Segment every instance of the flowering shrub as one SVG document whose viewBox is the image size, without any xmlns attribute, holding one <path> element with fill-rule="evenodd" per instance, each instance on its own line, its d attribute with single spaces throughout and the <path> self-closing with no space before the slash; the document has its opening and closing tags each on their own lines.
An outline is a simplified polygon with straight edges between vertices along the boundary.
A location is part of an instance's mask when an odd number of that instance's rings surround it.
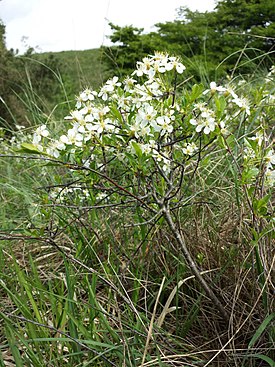
<svg viewBox="0 0 275 367">
<path fill-rule="evenodd" d="M 269 364 L 274 340 L 272 325 L 274 318 L 274 287 L 272 282 L 274 229 L 274 198 L 272 194 L 275 180 L 274 125 L 274 68 L 265 76 L 238 77 L 225 83 L 212 81 L 208 86 L 193 83 L 179 58 L 157 53 L 138 62 L 136 70 L 127 79 L 111 78 L 97 91 L 87 88 L 77 96 L 75 108 L 59 124 L 38 115 L 36 121 L 47 121 L 32 129 L 17 125 L 14 133 L 0 128 L 2 222 L 0 236 L 4 243 L 1 260 L 0 284 L 5 310 L 0 311 L 7 343 L 9 361 L 11 352 L 17 365 L 82 365 L 83 360 L 93 366 L 100 357 L 103 365 L 119 366 L 171 364 L 208 366 L 217 358 L 217 364 L 244 365 L 256 366 L 260 357 Z M 209 345 L 209 352 L 205 353 L 205 345 Z M 191 343 L 182 343 L 183 338 Z"/>
<path fill-rule="evenodd" d="M 95 207 L 103 202 L 113 205 L 136 203 L 138 210 L 142 209 L 139 225 L 149 223 L 157 223 L 161 217 L 165 218 L 181 247 L 188 265 L 220 312 L 227 317 L 223 307 L 199 272 L 179 231 L 173 215 L 184 203 L 187 190 L 198 169 L 199 165 L 207 155 L 216 150 L 226 152 L 237 172 L 237 178 L 244 191 L 249 206 L 253 211 L 253 224 L 256 216 L 269 216 L 267 207 L 270 196 L 267 191 L 275 182 L 275 155 L 271 140 L 272 104 L 274 97 L 270 91 L 270 81 L 273 77 L 273 68 L 268 75 L 265 84 L 250 95 L 243 87 L 243 83 L 229 83 L 223 86 L 212 82 L 207 90 L 201 85 L 189 85 L 184 80 L 185 67 L 178 58 L 160 53 L 155 53 L 138 62 L 136 70 L 128 77 L 121 81 L 115 76 L 106 82 L 98 92 L 88 88 L 81 92 L 77 99 L 75 108 L 65 119 L 63 133 L 57 137 L 44 125 L 37 128 L 34 133 L 32 143 L 22 143 L 23 151 L 42 154 L 46 159 L 66 167 L 83 180 L 89 184 L 82 196 L 83 200 L 90 199 Z M 68 186 L 56 193 L 52 193 L 51 198 L 57 198 L 59 203 L 68 193 L 71 197 L 73 189 Z"/>
</svg>

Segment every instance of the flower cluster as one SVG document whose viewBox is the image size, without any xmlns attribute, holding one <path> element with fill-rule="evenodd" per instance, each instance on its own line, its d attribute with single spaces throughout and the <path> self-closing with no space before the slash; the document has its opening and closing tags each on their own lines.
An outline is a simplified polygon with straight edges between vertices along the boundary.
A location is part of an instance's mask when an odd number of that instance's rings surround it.
<svg viewBox="0 0 275 367">
<path fill-rule="evenodd" d="M 139 165 L 139 169 L 143 169 L 147 165 L 156 165 L 166 174 L 183 162 L 189 162 L 191 157 L 195 156 L 199 150 L 197 142 L 198 138 L 205 142 L 221 134 L 225 140 L 230 134 L 233 129 L 232 124 L 238 125 L 239 121 L 251 115 L 250 101 L 245 97 L 239 97 L 235 90 L 230 85 L 224 86 L 211 82 L 209 88 L 205 90 L 198 86 L 190 91 L 184 91 L 188 96 L 186 104 L 177 90 L 176 76 L 183 74 L 185 67 L 178 58 L 157 51 L 154 55 L 150 55 L 137 63 L 137 68 L 131 75 L 122 80 L 115 76 L 109 80 L 97 91 L 87 88 L 81 92 L 77 98 L 75 108 L 65 119 L 65 123 L 69 125 L 57 139 L 53 138 L 45 125 L 37 128 L 33 136 L 32 145 L 40 152 L 56 158 L 65 155 L 67 160 L 73 158 L 75 154 L 86 162 L 87 167 L 91 164 L 96 168 L 103 166 L 108 159 L 115 159 L 127 166 Z"/>
<path fill-rule="evenodd" d="M 157 73 L 163 74 L 168 71 L 175 70 L 181 75 L 185 69 L 185 67 L 176 57 L 172 57 L 162 53 L 157 52 L 152 56 L 143 58 L 142 62 L 137 62 L 137 70 L 133 72 L 133 75 L 141 76 L 146 75 L 149 79 L 153 79 Z"/>
<path fill-rule="evenodd" d="M 131 139 L 141 146 L 141 152 L 154 158 L 157 156 L 165 168 L 168 167 L 168 158 L 156 152 L 158 148 L 156 142 L 160 139 L 166 141 L 173 134 L 176 108 L 172 103 L 172 100 L 167 92 L 166 87 L 160 77 L 165 73 L 183 73 L 185 67 L 176 57 L 172 57 L 165 54 L 157 53 L 137 63 L 137 70 L 133 73 L 133 77 L 128 77 L 122 82 L 115 76 L 107 81 L 103 87 L 97 92 L 87 88 L 77 97 L 76 108 L 64 119 L 70 121 L 70 126 L 66 133 L 62 135 L 57 139 L 51 139 L 45 125 L 43 125 L 35 131 L 32 143 L 38 150 L 56 158 L 68 151 L 74 152 L 79 149 L 85 149 L 88 144 L 100 146 L 107 144 L 107 139 L 116 139 L 117 154 L 121 151 L 124 145 L 128 145 L 128 150 L 132 150 Z M 138 83 L 134 76 L 148 78 L 142 83 Z M 47 144 L 44 138 L 48 138 Z"/>
<path fill-rule="evenodd" d="M 88 189 L 84 187 L 78 186 L 63 186 L 59 187 L 56 187 L 52 188 L 49 194 L 49 199 L 56 204 L 69 204 L 73 202 L 78 202 L 78 204 L 85 204 L 85 202 L 89 201 L 90 197 L 90 193 Z"/>
</svg>

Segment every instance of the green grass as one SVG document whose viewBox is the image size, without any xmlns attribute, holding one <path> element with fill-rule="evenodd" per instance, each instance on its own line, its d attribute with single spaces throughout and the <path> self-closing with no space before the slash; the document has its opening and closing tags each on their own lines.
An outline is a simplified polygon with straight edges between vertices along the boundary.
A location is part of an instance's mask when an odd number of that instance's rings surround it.
<svg viewBox="0 0 275 367">
<path fill-rule="evenodd" d="M 102 58 L 102 51 L 99 49 L 89 49 L 91 50 L 75 51 L 68 51 L 44 53 L 34 55 L 34 58 L 42 62 L 48 61 L 49 57 L 54 57 L 60 65 L 60 72 L 65 81 L 71 89 L 72 93 L 76 96 L 81 89 L 88 87 L 96 90 L 101 86 L 106 79 L 106 75 L 107 71 Z"/>
</svg>

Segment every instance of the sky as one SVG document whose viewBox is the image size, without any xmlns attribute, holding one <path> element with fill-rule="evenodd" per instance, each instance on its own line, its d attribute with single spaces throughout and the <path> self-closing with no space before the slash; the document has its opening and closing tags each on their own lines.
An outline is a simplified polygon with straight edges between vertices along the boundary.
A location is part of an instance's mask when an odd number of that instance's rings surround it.
<svg viewBox="0 0 275 367">
<path fill-rule="evenodd" d="M 12 48 L 22 53 L 29 47 L 35 48 L 37 52 L 53 52 L 69 50 L 82 50 L 95 48 L 111 44 L 107 36 L 112 33 L 107 23 L 111 22 L 120 26 L 132 25 L 139 28 L 144 28 L 144 32 L 151 32 L 155 23 L 175 20 L 177 15 L 176 9 L 182 6 L 187 6 L 190 10 L 211 11 L 215 5 L 215 0 L 91 0 L 0 0 L 0 18 L 6 26 L 6 44 L 8 49 Z"/>
</svg>

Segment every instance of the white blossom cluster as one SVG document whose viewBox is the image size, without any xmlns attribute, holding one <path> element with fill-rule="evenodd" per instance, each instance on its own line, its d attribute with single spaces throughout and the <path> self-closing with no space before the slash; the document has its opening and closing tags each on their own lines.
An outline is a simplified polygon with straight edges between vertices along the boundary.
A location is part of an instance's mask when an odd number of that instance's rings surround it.
<svg viewBox="0 0 275 367">
<path fill-rule="evenodd" d="M 173 132 L 173 127 L 175 107 L 168 104 L 164 109 L 161 100 L 165 96 L 166 90 L 160 76 L 167 72 L 182 73 L 185 69 L 184 65 L 175 57 L 171 57 L 165 54 L 157 53 L 152 56 L 144 58 L 142 62 L 137 62 L 137 69 L 132 76 L 127 78 L 121 83 L 116 75 L 107 81 L 98 92 L 87 88 L 77 97 L 76 108 L 64 119 L 70 121 L 71 125 L 67 132 L 57 139 L 51 139 L 45 125 L 37 128 L 33 136 L 32 144 L 40 151 L 45 151 L 48 155 L 58 158 L 62 152 L 69 148 L 74 151 L 78 148 L 84 148 L 90 142 L 102 144 L 103 138 L 116 136 L 121 145 L 126 144 L 122 136 L 135 139 L 142 152 L 162 161 L 164 169 L 168 167 L 168 160 L 157 152 L 156 143 L 151 143 L 158 137 L 165 139 Z M 138 83 L 134 76 L 147 78 L 143 84 Z M 120 116 L 114 115 L 113 110 L 114 103 L 118 109 Z M 128 143 L 128 151 L 134 148 Z"/>
<path fill-rule="evenodd" d="M 65 186 L 63 187 L 56 187 L 51 190 L 49 197 L 52 201 L 53 199 L 55 203 L 65 203 L 72 202 L 72 197 L 76 196 L 80 202 L 85 201 L 85 199 L 89 198 L 90 196 L 89 190 L 81 187 L 77 187 Z"/>
<path fill-rule="evenodd" d="M 177 159 L 183 160 L 193 156 L 198 152 L 197 139 L 198 135 L 207 137 L 220 134 L 225 137 L 229 135 L 232 121 L 251 116 L 251 108 L 249 100 L 243 96 L 239 97 L 234 89 L 230 86 L 221 86 L 212 81 L 208 90 L 202 91 L 189 105 L 184 106 L 171 81 L 178 74 L 183 74 L 185 67 L 178 58 L 157 51 L 154 55 L 150 55 L 137 63 L 137 68 L 131 75 L 120 81 L 117 75 L 110 79 L 97 91 L 87 88 L 81 92 L 77 98 L 75 108 L 65 119 L 65 125 L 69 125 L 58 139 L 53 139 L 45 124 L 38 127 L 33 136 L 32 144 L 38 151 L 58 159 L 63 154 L 89 150 L 85 157 L 94 155 L 96 161 L 98 154 L 95 149 L 104 149 L 105 153 L 111 153 L 121 162 L 126 162 L 130 155 L 136 157 L 142 155 L 147 160 L 155 161 L 164 172 L 169 173 L 174 159 L 174 152 L 178 150 Z M 100 167 L 101 162 L 96 162 L 95 167 Z M 272 171 L 268 165 L 268 172 Z"/>
</svg>

